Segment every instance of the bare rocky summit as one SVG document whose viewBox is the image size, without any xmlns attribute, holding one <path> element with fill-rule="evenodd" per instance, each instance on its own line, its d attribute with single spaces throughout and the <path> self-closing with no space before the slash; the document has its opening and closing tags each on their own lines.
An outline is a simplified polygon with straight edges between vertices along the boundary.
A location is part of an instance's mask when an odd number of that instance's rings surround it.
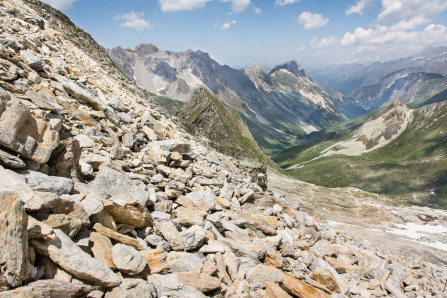
<svg viewBox="0 0 447 298">
<path fill-rule="evenodd" d="M 314 218 L 267 187 L 265 169 L 252 170 L 235 159 L 215 152 L 201 144 L 161 112 L 143 92 L 110 63 L 105 52 L 60 13 L 37 1 L 3 0 L 0 4 L 0 174 L 0 297 L 340 297 L 418 297 L 440 296 L 446 276 L 446 268 L 427 263 L 415 265 L 410 260 L 384 255 L 364 243 L 347 239 L 344 233 Z M 76 31 L 82 40 L 75 41 Z"/>
</svg>

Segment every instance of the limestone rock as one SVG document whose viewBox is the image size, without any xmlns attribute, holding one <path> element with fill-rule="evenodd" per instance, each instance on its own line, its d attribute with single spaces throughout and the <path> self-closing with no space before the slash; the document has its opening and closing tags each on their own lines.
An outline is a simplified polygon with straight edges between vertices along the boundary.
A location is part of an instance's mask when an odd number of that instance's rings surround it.
<svg viewBox="0 0 447 298">
<path fill-rule="evenodd" d="M 180 233 L 181 238 L 183 239 L 185 251 L 191 251 L 200 248 L 204 243 L 206 238 L 206 234 L 204 229 L 199 226 L 193 225 L 195 226 L 193 226 L 187 230 Z"/>
<path fill-rule="evenodd" d="M 103 226 L 102 224 L 98 223 L 96 223 L 93 227 L 93 229 L 102 235 L 103 235 L 114 240 L 134 247 L 139 250 L 143 250 L 144 248 L 140 242 L 136 239 L 119 233 Z"/>
<path fill-rule="evenodd" d="M 163 236 L 170 244 L 172 249 L 175 250 L 184 250 L 184 244 L 179 232 L 178 231 L 174 224 L 169 220 L 163 220 L 158 223 L 158 227 Z"/>
<path fill-rule="evenodd" d="M 287 298 L 292 297 L 285 291 L 276 283 L 271 281 L 267 281 L 265 284 L 267 294 L 269 298 Z"/>
<path fill-rule="evenodd" d="M 84 180 L 80 174 L 79 164 L 81 153 L 81 148 L 77 139 L 70 138 L 61 142 L 54 150 L 48 163 L 50 169 L 49 173 L 53 176 L 58 176 L 75 179 L 76 180 Z"/>
<path fill-rule="evenodd" d="M 163 296 L 180 298 L 183 297 L 188 297 L 195 298 L 204 297 L 202 293 L 198 291 L 193 288 L 190 288 L 184 285 L 175 274 L 164 274 L 166 275 L 153 274 L 148 278 L 148 282 L 152 283 L 155 288 L 157 293 L 157 297 L 165 297 Z"/>
<path fill-rule="evenodd" d="M 167 261 L 171 268 L 171 272 L 187 272 L 198 271 L 203 265 L 204 260 L 201 255 L 196 253 L 176 252 L 175 251 L 168 253 Z"/>
<path fill-rule="evenodd" d="M 118 287 L 113 288 L 111 291 L 106 293 L 104 297 L 107 298 L 132 298 L 136 297 L 141 298 L 153 298 L 157 297 L 156 294 L 155 288 L 146 281 L 141 279 L 131 278 L 124 278 L 122 284 Z"/>
<path fill-rule="evenodd" d="M 282 282 L 280 285 L 284 290 L 293 296 L 302 297 L 308 297 L 329 298 L 330 296 L 325 293 L 321 291 L 290 275 L 275 268 L 273 269 L 280 274 L 282 278 Z"/>
<path fill-rule="evenodd" d="M 338 293 L 341 293 L 340 288 L 334 276 L 330 270 L 328 269 L 318 269 L 313 272 L 313 279 L 327 287 L 330 291 Z"/>
<path fill-rule="evenodd" d="M 281 283 L 283 279 L 281 274 L 276 271 L 272 269 L 272 267 L 261 264 L 259 264 L 253 268 L 248 271 L 247 270 L 246 277 L 247 281 L 251 284 L 253 284 L 253 287 L 257 288 L 261 287 L 265 287 L 265 283 L 268 281 L 279 283 Z"/>
<path fill-rule="evenodd" d="M 143 271 L 146 265 L 146 260 L 134 247 L 119 243 L 114 245 L 112 251 L 112 256 L 113 262 L 119 270 L 129 275 L 136 275 Z"/>
<path fill-rule="evenodd" d="M 215 277 L 212 277 L 208 275 L 197 272 L 178 272 L 174 274 L 176 274 L 181 282 L 187 286 L 191 286 L 195 288 L 199 291 L 203 293 L 208 293 L 219 289 L 221 284 L 219 279 Z"/>
<path fill-rule="evenodd" d="M 33 190 L 38 191 L 49 192 L 54 193 L 58 195 L 66 194 L 70 194 L 74 187 L 74 183 L 72 179 L 62 177 L 52 176 L 45 175 L 45 174 L 33 171 L 26 171 L 26 178 L 27 182 Z"/>
<path fill-rule="evenodd" d="M 24 287 L 20 287 L 16 289 L 9 291 L 4 292 L 0 292 L 0 298 L 15 297 L 80 297 L 87 296 L 91 292 L 99 288 L 98 287 L 87 285 L 80 283 L 74 283 L 66 282 L 55 280 L 49 279 L 51 280 L 41 280 L 33 282 Z"/>
<path fill-rule="evenodd" d="M 145 227 L 152 226 L 153 222 L 152 217 L 147 208 L 138 203 L 132 205 L 130 204 L 126 204 L 123 206 L 112 200 L 104 201 L 104 208 L 113 218 L 115 222 L 132 225 L 137 228 L 141 228 Z"/>
<path fill-rule="evenodd" d="M 154 274 L 163 273 L 169 270 L 170 268 L 166 261 L 167 255 L 167 253 L 161 250 L 145 250 L 140 252 L 146 260 L 148 266 L 149 266 L 151 274 Z"/>
<path fill-rule="evenodd" d="M 96 177 L 93 184 L 96 187 L 102 190 L 111 196 L 121 194 L 126 195 L 131 198 L 137 200 L 144 207 L 150 195 L 145 191 L 144 191 L 133 183 L 132 180 L 125 175 L 115 170 L 105 167 L 101 168 Z"/>
<path fill-rule="evenodd" d="M 9 168 L 19 169 L 27 167 L 26 166 L 26 165 L 20 158 L 6 152 L 0 149 L 0 165 L 2 165 Z"/>
<path fill-rule="evenodd" d="M 32 245 L 36 251 L 43 255 L 48 256 L 57 264 L 69 273 L 80 279 L 90 281 L 104 286 L 111 287 L 119 285 L 121 281 L 105 264 L 93 258 L 76 245 L 70 238 L 61 231 L 56 229 L 54 230 L 57 237 L 55 240 L 46 241 L 38 240 L 31 240 Z"/>
<path fill-rule="evenodd" d="M 28 245 L 27 222 L 27 217 L 20 198 L 16 192 L 2 191 L 0 193 L 0 252 L 0 280 L 4 279 L 9 286 L 14 287 L 20 285 L 22 281 L 29 277 L 30 264 L 28 258 Z"/>
<path fill-rule="evenodd" d="M 12 98 L 8 100 L 0 100 L 0 144 L 5 147 L 19 153 L 25 157 L 31 159 L 40 164 L 46 163 L 49 159 L 52 152 L 59 142 L 59 137 L 60 121 L 58 117 L 52 114 L 48 115 L 46 118 L 33 117 L 28 109 L 17 99 Z"/>
<path fill-rule="evenodd" d="M 190 152 L 190 144 L 177 140 L 171 139 L 173 140 L 167 140 L 155 142 L 154 143 L 160 146 L 160 148 L 164 151 L 186 153 Z"/>
<path fill-rule="evenodd" d="M 182 197 L 178 198 L 176 202 L 182 206 L 196 210 L 207 212 L 213 209 L 214 209 L 216 203 L 215 198 L 215 197 L 211 192 L 205 191 L 197 191 L 189 193 L 188 194 Z"/>
<path fill-rule="evenodd" d="M 102 262 L 107 265 L 107 266 L 113 270 L 117 268 L 113 261 L 112 254 L 112 250 L 113 246 L 109 238 L 106 237 L 96 232 L 92 232 L 89 237 L 90 242 L 92 243 L 92 247 L 91 249 L 93 254 L 96 259 Z"/>
<path fill-rule="evenodd" d="M 23 50 L 19 52 L 21 53 L 20 54 L 23 58 L 26 64 L 31 68 L 37 71 L 42 70 L 42 60 L 32 52 L 27 50 Z"/>
</svg>

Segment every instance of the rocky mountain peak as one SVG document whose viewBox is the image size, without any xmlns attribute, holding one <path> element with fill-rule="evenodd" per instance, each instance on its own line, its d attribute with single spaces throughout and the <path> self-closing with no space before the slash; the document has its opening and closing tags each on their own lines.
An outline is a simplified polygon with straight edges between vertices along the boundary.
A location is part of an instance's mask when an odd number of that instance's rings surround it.
<svg viewBox="0 0 447 298">
<path fill-rule="evenodd" d="M 158 52 L 159 50 L 155 45 L 151 44 L 140 44 L 135 47 L 135 52 L 140 55 L 150 55 Z"/>
<path fill-rule="evenodd" d="M 279 70 L 283 69 L 287 70 L 293 74 L 298 77 L 307 77 L 307 75 L 303 68 L 294 60 L 290 60 L 292 61 L 287 61 L 286 63 L 279 65 L 273 68 L 269 73 L 270 74 L 272 74 Z"/>
</svg>

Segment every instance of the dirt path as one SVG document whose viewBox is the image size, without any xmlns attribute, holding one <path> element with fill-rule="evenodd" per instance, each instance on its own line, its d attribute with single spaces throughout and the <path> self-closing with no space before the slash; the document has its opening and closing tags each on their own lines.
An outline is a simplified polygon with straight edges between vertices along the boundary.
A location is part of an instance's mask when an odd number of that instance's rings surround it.
<svg viewBox="0 0 447 298">
<path fill-rule="evenodd" d="M 393 206 L 393 202 L 385 197 L 365 192 L 354 188 L 332 189 L 317 186 L 277 174 L 269 174 L 269 187 L 279 193 L 291 204 L 307 211 L 321 220 L 327 220 L 333 225 L 345 232 L 349 237 L 367 240 L 384 254 L 409 256 L 421 261 L 447 265 L 447 211 L 413 207 Z"/>
</svg>

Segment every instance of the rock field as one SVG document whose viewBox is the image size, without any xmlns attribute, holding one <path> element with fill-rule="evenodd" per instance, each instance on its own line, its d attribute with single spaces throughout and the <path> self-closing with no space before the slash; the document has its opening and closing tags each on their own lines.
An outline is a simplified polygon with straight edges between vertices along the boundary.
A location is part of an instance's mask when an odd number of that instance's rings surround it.
<svg viewBox="0 0 447 298">
<path fill-rule="evenodd" d="M 428 263 L 416 263 L 410 258 L 382 254 L 366 241 L 348 239 L 344 233 L 288 204 L 286 199 L 268 188 L 265 168 L 252 168 L 203 146 L 155 106 L 151 99 L 112 64 L 106 53 L 59 13 L 38 1 L 0 0 L 0 201 L 0 297 L 319 297 L 441 297 L 447 275 L 446 268 Z"/>
</svg>

